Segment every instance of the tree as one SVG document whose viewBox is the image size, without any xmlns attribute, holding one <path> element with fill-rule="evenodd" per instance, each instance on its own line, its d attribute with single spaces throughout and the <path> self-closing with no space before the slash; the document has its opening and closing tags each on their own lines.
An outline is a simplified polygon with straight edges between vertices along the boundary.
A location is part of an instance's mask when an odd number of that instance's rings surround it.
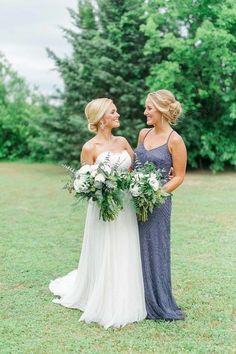
<svg viewBox="0 0 236 354">
<path fill-rule="evenodd" d="M 189 165 L 195 167 L 210 166 L 214 171 L 223 170 L 224 166 L 228 164 L 236 167 L 236 93 L 235 89 L 236 81 L 236 40 L 235 35 L 236 31 L 236 6 L 233 0 L 228 0 L 223 3 L 218 0 L 204 1 L 184 0 L 172 1 L 152 0 L 147 3 L 146 24 L 142 28 L 144 32 L 149 38 L 145 47 L 145 52 L 153 58 L 151 69 L 146 81 L 149 88 L 152 91 L 165 87 L 173 91 L 179 100 L 184 104 L 185 116 L 180 123 L 179 128 L 184 136 L 189 152 Z"/>
<path fill-rule="evenodd" d="M 0 53 L 0 159 L 32 158 L 42 160 L 46 152 L 39 142 L 38 139 L 40 135 L 37 123 L 44 113 L 45 108 L 42 108 L 42 102 L 43 98 L 35 92 L 31 92 L 26 83 L 25 80 L 18 76 L 6 59 L 4 55 Z"/>
</svg>

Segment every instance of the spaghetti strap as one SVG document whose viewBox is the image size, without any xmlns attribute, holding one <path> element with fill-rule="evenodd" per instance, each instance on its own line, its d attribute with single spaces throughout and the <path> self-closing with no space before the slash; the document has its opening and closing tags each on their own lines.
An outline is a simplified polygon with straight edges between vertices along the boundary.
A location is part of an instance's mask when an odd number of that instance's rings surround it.
<svg viewBox="0 0 236 354">
<path fill-rule="evenodd" d="M 150 131 L 154 129 L 152 128 L 150 129 L 149 129 L 147 133 L 145 135 L 143 141 L 143 143 L 146 137 L 150 132 Z"/>
<path fill-rule="evenodd" d="M 173 130 L 172 130 L 168 137 L 166 144 L 168 144 L 171 134 L 175 131 Z"/>
</svg>

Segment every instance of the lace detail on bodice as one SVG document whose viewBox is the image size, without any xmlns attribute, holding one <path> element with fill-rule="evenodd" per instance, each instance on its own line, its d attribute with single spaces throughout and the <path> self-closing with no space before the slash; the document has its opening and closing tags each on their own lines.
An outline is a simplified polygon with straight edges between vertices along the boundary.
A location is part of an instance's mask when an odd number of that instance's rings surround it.
<svg viewBox="0 0 236 354">
<path fill-rule="evenodd" d="M 105 151 L 99 154 L 97 158 L 95 163 L 99 163 L 103 162 L 107 160 L 111 163 L 111 166 L 117 165 L 119 167 L 117 168 L 123 170 L 127 170 L 130 168 L 131 164 L 131 158 L 129 154 L 126 150 L 122 150 L 124 151 L 118 152 Z"/>
</svg>

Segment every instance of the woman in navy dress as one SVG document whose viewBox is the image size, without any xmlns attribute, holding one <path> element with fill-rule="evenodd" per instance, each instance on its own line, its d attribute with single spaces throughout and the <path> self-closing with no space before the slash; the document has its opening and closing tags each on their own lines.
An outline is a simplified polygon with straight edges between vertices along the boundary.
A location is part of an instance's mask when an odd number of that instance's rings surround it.
<svg viewBox="0 0 236 354">
<path fill-rule="evenodd" d="M 150 215 L 148 221 L 139 223 L 139 231 L 145 293 L 145 298 L 147 314 L 147 318 L 155 320 L 159 319 L 168 320 L 182 320 L 185 316 L 181 309 L 178 307 L 172 294 L 170 256 L 170 241 L 171 197 L 168 197 L 164 204 L 154 210 Z M 157 167 L 165 170 L 165 177 L 168 181 L 168 173 L 173 165 L 174 171 L 174 177 L 162 186 L 167 192 L 172 192 L 183 182 L 185 174 L 187 155 L 185 145 L 180 135 L 172 129 L 171 125 L 175 123 L 182 110 L 181 105 L 170 91 L 164 90 L 161 90 L 148 94 L 146 101 L 146 108 L 144 113 L 147 118 L 147 124 L 154 127 L 150 129 L 142 129 L 139 135 L 138 147 L 135 150 L 138 163 L 144 164 L 146 161 L 153 162 Z"/>
</svg>

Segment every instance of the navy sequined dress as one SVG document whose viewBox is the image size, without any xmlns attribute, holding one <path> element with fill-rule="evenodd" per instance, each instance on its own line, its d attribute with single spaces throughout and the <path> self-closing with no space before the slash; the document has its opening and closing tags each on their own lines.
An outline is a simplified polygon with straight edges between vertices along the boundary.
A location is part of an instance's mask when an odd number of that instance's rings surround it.
<svg viewBox="0 0 236 354">
<path fill-rule="evenodd" d="M 146 222 L 139 222 L 139 232 L 144 283 L 146 308 L 147 312 L 147 318 L 154 320 L 160 319 L 169 320 L 180 320 L 185 318 L 184 314 L 177 305 L 172 294 L 170 258 L 170 232 L 171 210 L 172 200 L 169 196 L 163 205 L 155 209 Z M 166 170 L 164 178 L 168 178 L 168 173 L 172 165 L 172 157 L 168 148 L 169 135 L 167 142 L 159 147 L 149 150 L 145 148 L 144 143 L 139 144 L 135 151 L 138 162 L 143 165 L 146 161 L 154 163 L 158 169 L 162 169 Z M 151 131 L 150 129 L 147 134 Z"/>
</svg>

